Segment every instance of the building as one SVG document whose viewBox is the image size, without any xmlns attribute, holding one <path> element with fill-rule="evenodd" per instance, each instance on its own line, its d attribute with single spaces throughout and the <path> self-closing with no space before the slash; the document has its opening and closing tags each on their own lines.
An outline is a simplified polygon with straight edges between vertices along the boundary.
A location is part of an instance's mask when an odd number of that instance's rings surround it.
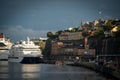
<svg viewBox="0 0 120 80">
<path fill-rule="evenodd" d="M 52 42 L 51 50 L 51 54 L 54 55 L 58 55 L 59 54 L 58 51 L 58 46 L 59 46 L 58 42 L 56 42 L 52 41 L 51 44 Z"/>
<path fill-rule="evenodd" d="M 83 39 L 82 32 L 62 32 L 59 37 L 59 40 L 80 40 L 82 37 Z"/>
<path fill-rule="evenodd" d="M 45 47 L 46 42 L 47 38 L 31 38 L 30 40 L 34 42 L 36 45 L 40 46 L 41 49 L 44 49 Z"/>
<path fill-rule="evenodd" d="M 58 59 L 61 60 L 67 61 L 69 60 L 74 61 L 79 58 L 79 61 L 89 61 L 91 59 L 92 61 L 95 57 L 95 49 L 89 49 L 88 38 L 82 38 L 84 37 L 79 38 L 75 38 L 74 36 L 75 39 L 73 40 L 73 36 L 70 35 L 72 34 L 69 34 L 69 32 L 64 34 L 65 35 L 65 34 L 67 35 L 67 39 L 66 37 L 63 37 L 63 33 L 62 35 L 59 36 L 59 41 L 52 41 L 52 45 L 51 50 L 52 58 L 58 60 Z M 75 32 L 75 35 L 77 35 L 80 33 L 76 34 Z M 68 39 L 68 34 L 70 36 Z"/>
</svg>

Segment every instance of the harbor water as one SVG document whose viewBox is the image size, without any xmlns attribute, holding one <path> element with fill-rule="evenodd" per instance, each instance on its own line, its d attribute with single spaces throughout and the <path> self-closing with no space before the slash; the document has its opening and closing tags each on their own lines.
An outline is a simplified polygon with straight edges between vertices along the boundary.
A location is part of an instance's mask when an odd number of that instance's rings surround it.
<svg viewBox="0 0 120 80">
<path fill-rule="evenodd" d="M 14 63 L 10 63 L 6 61 L 0 61 L 0 80 L 109 80 L 107 79 L 98 73 L 95 72 L 85 68 L 81 67 L 77 67 L 62 65 L 46 64 L 28 64 Z"/>
</svg>

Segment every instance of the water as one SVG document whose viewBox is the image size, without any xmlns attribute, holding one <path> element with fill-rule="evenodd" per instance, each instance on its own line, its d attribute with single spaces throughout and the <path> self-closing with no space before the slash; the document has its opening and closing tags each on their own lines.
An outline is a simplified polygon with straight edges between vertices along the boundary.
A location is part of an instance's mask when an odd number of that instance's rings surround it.
<svg viewBox="0 0 120 80">
<path fill-rule="evenodd" d="M 108 80 L 99 74 L 95 72 L 85 68 L 79 67 L 67 66 L 65 65 L 61 66 L 49 64 L 27 64 L 13 63 L 9 63 L 6 61 L 0 61 L 0 80 Z"/>
</svg>

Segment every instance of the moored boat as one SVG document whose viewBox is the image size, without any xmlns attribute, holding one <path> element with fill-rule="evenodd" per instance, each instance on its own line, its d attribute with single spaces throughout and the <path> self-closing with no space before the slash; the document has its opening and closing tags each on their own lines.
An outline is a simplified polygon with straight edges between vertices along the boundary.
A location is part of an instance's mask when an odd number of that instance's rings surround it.
<svg viewBox="0 0 120 80">
<path fill-rule="evenodd" d="M 5 38 L 4 34 L 2 32 L 0 35 L 0 60 L 4 61 L 2 60 L 8 60 L 9 50 L 11 48 L 12 44 L 13 43 L 11 43 L 9 38 Z"/>
<path fill-rule="evenodd" d="M 9 62 L 13 62 L 26 63 L 40 63 L 42 60 L 43 54 L 42 56 L 41 48 L 40 50 L 39 46 L 35 45 L 32 41 L 31 42 L 29 38 L 27 38 L 27 41 L 22 41 L 18 43 L 13 45 L 10 50 L 10 54 L 8 60 Z"/>
</svg>

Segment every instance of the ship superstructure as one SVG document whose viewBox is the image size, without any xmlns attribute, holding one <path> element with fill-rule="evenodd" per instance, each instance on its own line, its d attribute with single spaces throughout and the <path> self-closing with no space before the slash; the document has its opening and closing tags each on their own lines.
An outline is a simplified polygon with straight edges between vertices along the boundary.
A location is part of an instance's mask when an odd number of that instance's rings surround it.
<svg viewBox="0 0 120 80">
<path fill-rule="evenodd" d="M 12 62 L 28 63 L 35 63 L 38 62 L 36 63 L 41 62 L 41 60 L 43 56 L 40 48 L 38 47 L 40 46 L 35 45 L 32 41 L 31 42 L 29 38 L 27 38 L 27 41 L 20 41 L 19 43 L 15 44 L 11 47 L 9 58 L 9 61 Z"/>
<path fill-rule="evenodd" d="M 0 35 L 0 60 L 8 60 L 9 50 L 11 48 L 12 44 L 13 43 L 11 43 L 9 38 L 5 38 L 4 34 L 2 32 Z"/>
</svg>

